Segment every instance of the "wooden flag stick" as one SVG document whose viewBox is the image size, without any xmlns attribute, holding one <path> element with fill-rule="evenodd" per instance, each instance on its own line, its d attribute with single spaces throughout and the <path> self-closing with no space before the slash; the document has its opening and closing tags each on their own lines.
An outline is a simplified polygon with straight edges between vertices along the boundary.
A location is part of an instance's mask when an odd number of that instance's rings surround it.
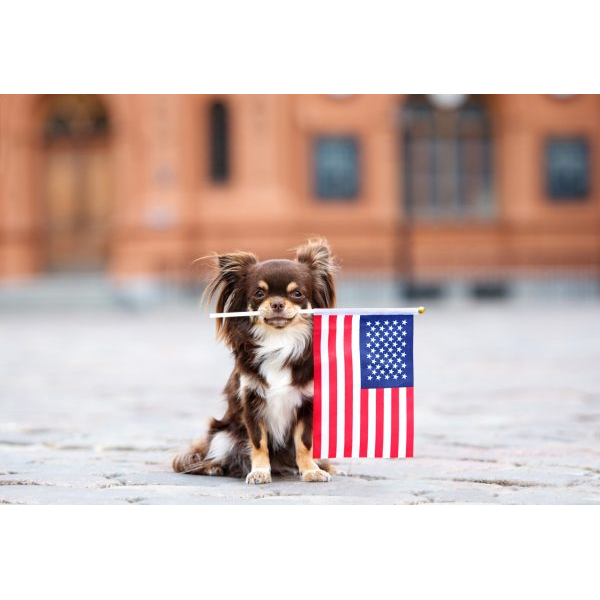
<svg viewBox="0 0 600 600">
<path fill-rule="evenodd" d="M 339 308 L 327 309 L 301 309 L 297 312 L 301 314 L 322 315 L 357 314 L 375 314 L 379 315 L 392 314 L 424 314 L 425 308 L 421 306 L 420 307 L 402 308 L 355 308 L 343 309 Z M 241 312 L 210 313 L 210 318 L 247 317 L 258 316 L 262 313 L 258 311 L 239 311 Z"/>
</svg>

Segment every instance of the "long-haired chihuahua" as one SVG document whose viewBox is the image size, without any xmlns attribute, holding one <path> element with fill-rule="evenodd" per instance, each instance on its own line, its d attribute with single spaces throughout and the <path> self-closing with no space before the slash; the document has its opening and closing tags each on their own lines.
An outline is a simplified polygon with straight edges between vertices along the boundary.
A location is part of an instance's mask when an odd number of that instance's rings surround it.
<svg viewBox="0 0 600 600">
<path fill-rule="evenodd" d="M 332 307 L 335 302 L 334 270 L 335 266 L 327 240 L 312 239 L 296 250 L 295 260 L 280 259 L 260 262 L 253 253 L 237 252 L 216 256 L 217 271 L 206 291 L 209 300 L 215 297 L 218 312 L 259 311 L 259 316 L 217 319 L 217 337 L 231 349 L 236 364 L 224 388 L 228 408 L 221 419 L 212 418 L 207 434 L 192 445 L 188 452 L 175 456 L 173 470 L 183 473 L 245 477 L 248 484 L 271 483 L 271 473 L 299 472 L 302 481 L 328 482 L 335 468 L 326 461 L 315 462 L 312 455 L 313 384 L 312 316 L 299 313 L 299 309 Z"/>
</svg>

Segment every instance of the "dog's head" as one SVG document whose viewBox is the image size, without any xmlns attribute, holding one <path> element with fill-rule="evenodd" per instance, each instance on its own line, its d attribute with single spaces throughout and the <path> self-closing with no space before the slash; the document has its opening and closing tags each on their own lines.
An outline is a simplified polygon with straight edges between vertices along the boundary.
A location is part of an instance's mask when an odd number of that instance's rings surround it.
<svg viewBox="0 0 600 600">
<path fill-rule="evenodd" d="M 207 289 L 209 299 L 216 295 L 218 312 L 227 312 L 251 310 L 260 312 L 254 323 L 269 328 L 281 329 L 299 324 L 305 320 L 298 310 L 305 308 L 325 308 L 333 306 L 335 302 L 334 272 L 335 268 L 329 247 L 325 239 L 311 239 L 304 245 L 297 248 L 295 260 L 282 259 L 259 262 L 255 254 L 240 252 L 217 255 L 217 273 Z M 241 319 L 217 319 L 217 331 L 220 338 L 230 337 L 240 325 Z"/>
</svg>

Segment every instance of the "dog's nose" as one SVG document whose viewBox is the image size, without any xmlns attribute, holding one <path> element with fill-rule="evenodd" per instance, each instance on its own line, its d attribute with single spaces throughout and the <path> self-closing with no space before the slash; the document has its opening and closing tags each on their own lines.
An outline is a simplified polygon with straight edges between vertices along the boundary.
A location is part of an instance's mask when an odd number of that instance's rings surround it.
<svg viewBox="0 0 600 600">
<path fill-rule="evenodd" d="M 270 305 L 273 311 L 278 312 L 282 312 L 285 306 L 283 301 L 281 300 L 273 300 Z"/>
</svg>

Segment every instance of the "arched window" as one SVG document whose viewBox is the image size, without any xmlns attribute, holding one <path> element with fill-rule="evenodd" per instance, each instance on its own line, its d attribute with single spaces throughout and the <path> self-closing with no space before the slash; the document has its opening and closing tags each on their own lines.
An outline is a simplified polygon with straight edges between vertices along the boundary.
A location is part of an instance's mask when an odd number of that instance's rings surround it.
<svg viewBox="0 0 600 600">
<path fill-rule="evenodd" d="M 493 177 L 492 154 L 492 139 L 489 113 L 482 97 L 471 95 L 461 107 L 453 109 L 435 108 L 426 95 L 409 96 L 403 110 L 403 128 L 405 203 L 407 214 L 418 219 L 443 219 L 484 218 L 493 216 L 492 181 Z"/>
<path fill-rule="evenodd" d="M 210 179 L 214 182 L 226 182 L 229 178 L 230 174 L 229 139 L 229 112 L 227 107 L 223 102 L 219 101 L 210 105 L 209 110 L 209 169 Z"/>
</svg>

